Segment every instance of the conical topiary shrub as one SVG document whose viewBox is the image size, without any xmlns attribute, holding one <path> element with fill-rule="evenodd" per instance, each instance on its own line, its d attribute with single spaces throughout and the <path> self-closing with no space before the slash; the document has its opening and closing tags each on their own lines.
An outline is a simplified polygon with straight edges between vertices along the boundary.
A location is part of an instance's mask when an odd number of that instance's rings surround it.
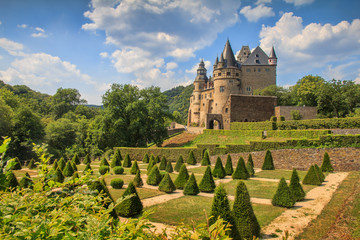
<svg viewBox="0 0 360 240">
<path fill-rule="evenodd" d="M 160 156 L 156 156 L 154 161 L 156 162 L 154 163 L 160 163 L 161 159 L 160 160 Z"/>
<path fill-rule="evenodd" d="M 59 167 L 58 167 L 55 172 L 55 176 L 54 181 L 57 182 L 62 183 L 64 182 L 64 178 L 65 178 L 62 172 Z"/>
<path fill-rule="evenodd" d="M 53 163 L 52 169 L 55 170 L 58 168 L 58 164 L 56 158 L 55 161 Z"/>
<path fill-rule="evenodd" d="M 189 156 L 187 160 L 187 163 L 190 165 L 196 165 L 196 159 L 194 154 L 192 150 L 191 150 L 189 154 Z"/>
<path fill-rule="evenodd" d="M 80 160 L 78 155 L 79 154 L 75 153 L 72 159 L 73 162 L 77 165 L 81 164 L 80 163 Z"/>
<path fill-rule="evenodd" d="M 246 169 L 243 157 L 240 157 L 238 161 L 237 166 L 232 176 L 233 179 L 241 179 L 245 180 L 249 178 L 249 174 Z"/>
<path fill-rule="evenodd" d="M 133 180 L 133 182 L 136 188 L 137 187 L 141 187 L 143 186 L 143 182 L 140 174 L 142 173 L 139 171 L 138 171 L 135 176 Z"/>
<path fill-rule="evenodd" d="M 323 161 L 321 167 L 322 172 L 333 172 L 334 170 L 331 164 L 330 159 L 330 158 L 327 152 L 324 153 Z"/>
<path fill-rule="evenodd" d="M 115 206 L 115 210 L 118 215 L 124 217 L 131 217 L 140 214 L 143 208 L 143 206 L 140 199 L 138 195 L 135 187 L 133 183 L 134 182 L 130 182 L 122 197 L 117 200 L 117 204 Z"/>
<path fill-rule="evenodd" d="M 201 162 L 201 166 L 207 166 L 211 165 L 210 158 L 208 150 L 206 150 L 204 154 L 203 158 Z"/>
<path fill-rule="evenodd" d="M 113 168 L 117 166 L 121 166 L 122 165 L 121 162 L 122 159 L 119 149 L 116 149 L 115 153 L 112 158 L 111 164 L 111 168 Z"/>
<path fill-rule="evenodd" d="M 105 156 L 101 159 L 100 166 L 110 166 L 110 165 L 107 160 Z"/>
<path fill-rule="evenodd" d="M 247 161 L 250 165 L 251 163 L 251 165 L 254 169 L 254 165 L 253 161 L 252 156 L 250 153 L 248 156 L 248 161 Z"/>
<path fill-rule="evenodd" d="M 289 188 L 287 185 L 285 178 L 281 178 L 281 179 L 276 192 L 272 200 L 272 205 L 277 206 L 289 208 L 293 207 L 296 201 Z"/>
<path fill-rule="evenodd" d="M 159 184 L 162 179 L 161 175 L 157 166 L 158 165 L 154 165 L 149 174 L 147 180 L 147 184 L 155 186 Z"/>
<path fill-rule="evenodd" d="M 321 182 L 324 182 L 325 178 L 325 176 L 318 165 L 316 164 L 314 164 L 315 169 L 317 172 L 319 176 Z"/>
<path fill-rule="evenodd" d="M 131 160 L 129 154 L 126 154 L 125 158 L 123 162 L 123 167 L 128 168 L 132 166 Z"/>
<path fill-rule="evenodd" d="M 31 159 L 27 166 L 29 168 L 27 169 L 32 169 L 36 168 L 35 160 L 33 159 Z"/>
<path fill-rule="evenodd" d="M 226 175 L 230 176 L 232 175 L 234 170 L 233 171 L 232 159 L 230 155 L 231 154 L 228 154 L 225 166 L 225 171 Z"/>
<path fill-rule="evenodd" d="M 65 161 L 63 157 L 62 156 L 58 162 L 58 167 L 63 171 L 66 165 Z"/>
<path fill-rule="evenodd" d="M 308 185 L 316 185 L 320 186 L 322 182 L 319 175 L 318 174 L 314 165 L 312 165 L 308 171 L 305 177 L 304 178 L 302 183 Z"/>
<path fill-rule="evenodd" d="M 166 193 L 171 193 L 175 191 L 176 189 L 176 188 L 169 174 L 170 173 L 166 173 L 164 177 L 161 181 L 159 185 L 159 190 Z"/>
<path fill-rule="evenodd" d="M 93 171 L 91 167 L 90 163 L 87 163 L 85 167 L 84 172 L 85 173 L 89 171 L 91 172 L 89 173 L 93 173 Z"/>
<path fill-rule="evenodd" d="M 130 170 L 130 174 L 134 174 L 134 175 L 139 171 L 140 171 L 139 167 L 137 163 L 137 160 L 135 160 Z"/>
<path fill-rule="evenodd" d="M 13 162 L 14 162 L 12 166 L 11 165 L 10 170 L 21 170 L 21 165 L 20 161 L 18 157 L 13 158 L 15 159 L 9 160 Z"/>
<path fill-rule="evenodd" d="M 222 218 L 225 222 L 231 224 L 229 232 L 227 232 L 231 238 L 236 239 L 241 239 L 240 235 L 237 228 L 235 220 L 231 211 L 227 194 L 222 184 L 220 184 L 215 190 L 215 194 L 213 200 L 211 208 L 211 212 L 210 214 L 211 218 L 209 220 L 209 225 L 213 224 L 217 221 L 218 217 Z"/>
<path fill-rule="evenodd" d="M 89 154 L 86 154 L 85 159 L 84 157 L 83 163 L 86 164 L 91 163 L 91 160 Z"/>
<path fill-rule="evenodd" d="M 233 207 L 233 214 L 238 230 L 240 234 L 243 239 L 251 239 L 260 237 L 260 226 L 254 213 L 253 208 L 251 204 L 250 197 L 246 186 L 243 181 L 239 181 L 236 190 L 235 199 Z"/>
<path fill-rule="evenodd" d="M 304 199 L 305 195 L 305 193 L 300 183 L 300 180 L 297 172 L 295 168 L 294 167 L 292 174 L 289 187 L 290 191 L 292 194 L 295 200 L 296 201 L 300 201 Z"/>
<path fill-rule="evenodd" d="M 151 154 L 149 161 L 150 163 L 151 160 L 155 161 L 155 157 L 154 154 Z"/>
<path fill-rule="evenodd" d="M 178 172 L 179 172 L 184 162 L 182 155 L 180 155 L 178 159 L 174 168 L 175 171 Z"/>
<path fill-rule="evenodd" d="M 165 170 L 166 169 L 167 161 L 165 156 L 163 156 L 160 163 L 159 168 L 161 170 Z"/>
<path fill-rule="evenodd" d="M 29 174 L 27 173 L 26 172 L 25 176 L 22 177 L 19 183 L 20 187 L 23 188 L 33 188 L 33 182 Z"/>
<path fill-rule="evenodd" d="M 155 160 L 151 159 L 150 160 L 150 161 L 147 167 L 147 174 L 148 176 L 150 172 L 153 167 L 153 166 L 157 165 L 155 164 Z"/>
<path fill-rule="evenodd" d="M 264 161 L 262 168 L 262 170 L 273 170 L 275 169 L 272 156 L 270 151 L 268 150 L 267 150 Z"/>
<path fill-rule="evenodd" d="M 201 192 L 205 192 L 209 193 L 213 192 L 216 187 L 211 171 L 211 167 L 209 165 L 206 169 L 202 179 L 199 185 L 199 189 Z"/>
<path fill-rule="evenodd" d="M 218 157 L 216 161 L 215 166 L 212 173 L 214 177 L 220 178 L 221 179 L 225 177 L 226 175 L 225 169 L 224 168 L 220 157 Z"/>
<path fill-rule="evenodd" d="M 77 167 L 75 162 L 71 161 L 71 165 L 72 167 L 74 172 L 77 171 Z"/>
<path fill-rule="evenodd" d="M 145 163 L 149 163 L 149 155 L 146 153 L 143 158 L 142 162 Z"/>
<path fill-rule="evenodd" d="M 177 189 L 184 189 L 184 187 L 186 183 L 189 178 L 189 175 L 185 164 L 183 164 L 175 181 L 174 182 L 175 185 Z"/>
<path fill-rule="evenodd" d="M 246 167 L 246 169 L 249 175 L 249 177 L 253 177 L 255 175 L 255 171 L 251 163 L 249 162 L 247 162 Z"/>
<path fill-rule="evenodd" d="M 73 180 L 77 178 L 79 178 L 79 176 L 78 172 L 74 172 L 73 176 L 72 177 Z"/>
<path fill-rule="evenodd" d="M 71 177 L 74 173 L 74 169 L 73 171 L 72 165 L 70 161 L 69 160 L 66 164 L 66 165 L 63 171 L 63 175 L 66 177 Z"/>
<path fill-rule="evenodd" d="M 165 170 L 166 172 L 171 173 L 173 172 L 173 169 L 171 161 L 167 161 L 167 164 Z"/>
<path fill-rule="evenodd" d="M 7 173 L 6 180 L 6 188 L 12 191 L 14 191 L 19 185 L 19 184 L 15 175 L 12 171 L 10 171 Z"/>
<path fill-rule="evenodd" d="M 189 179 L 185 185 L 183 194 L 186 195 L 197 195 L 200 191 L 197 184 L 196 179 L 194 175 L 194 173 L 192 173 Z"/>
</svg>

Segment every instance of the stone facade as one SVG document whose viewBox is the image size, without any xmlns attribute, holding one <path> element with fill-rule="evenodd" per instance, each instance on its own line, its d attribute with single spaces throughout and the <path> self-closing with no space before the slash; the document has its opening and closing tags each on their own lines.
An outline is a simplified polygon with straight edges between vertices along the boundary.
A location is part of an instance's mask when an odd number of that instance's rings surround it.
<svg viewBox="0 0 360 240">
<path fill-rule="evenodd" d="M 190 104 L 188 116 L 188 126 L 197 126 L 209 128 L 213 128 L 217 125 L 220 129 L 229 126 L 231 121 L 260 121 L 269 120 L 268 112 L 274 113 L 274 97 L 270 99 L 272 104 L 266 104 L 267 108 L 261 105 L 257 105 L 261 98 L 255 98 L 251 97 L 254 89 L 260 89 L 272 85 L 276 85 L 276 73 L 277 59 L 273 48 L 269 56 L 258 46 L 252 53 L 248 46 L 243 46 L 236 59 L 228 40 L 220 57 L 216 59 L 213 68 L 213 76 L 208 78 L 204 62 L 200 62 L 197 72 L 197 76 L 194 82 L 194 90 L 190 100 Z M 244 101 L 251 104 L 252 108 L 243 103 L 236 104 L 236 101 Z M 266 111 L 262 114 L 252 107 L 258 107 Z M 261 97 L 264 101 L 268 97 Z M 233 97 L 238 94 L 240 97 Z M 222 122 L 227 119 L 229 122 Z M 230 104 L 226 108 L 225 104 Z"/>
<path fill-rule="evenodd" d="M 279 118 L 280 116 L 284 116 L 285 118 L 285 120 L 292 120 L 291 113 L 291 111 L 295 110 L 299 111 L 300 114 L 304 120 L 307 119 L 315 119 L 317 116 L 317 109 L 316 107 L 298 106 L 278 106 L 276 107 L 275 108 L 275 116 Z"/>
<path fill-rule="evenodd" d="M 312 164 L 317 164 L 321 166 L 323 158 L 325 152 L 328 152 L 332 165 L 336 171 L 360 171 L 360 148 L 320 148 L 322 149 L 314 148 L 309 149 L 291 149 L 273 150 L 271 151 L 275 167 L 275 169 L 284 169 L 291 170 L 295 168 L 298 170 L 308 170 Z M 257 152 L 251 152 L 254 164 L 256 168 L 261 168 L 264 160 L 266 151 L 259 151 Z M 238 160 L 241 155 L 246 161 L 250 152 L 242 153 L 230 154 L 232 158 L 233 165 L 236 166 Z M 215 163 L 217 156 L 212 156 L 211 158 L 212 164 L 216 164 Z M 221 158 L 225 165 L 227 155 L 222 155 Z"/>
</svg>

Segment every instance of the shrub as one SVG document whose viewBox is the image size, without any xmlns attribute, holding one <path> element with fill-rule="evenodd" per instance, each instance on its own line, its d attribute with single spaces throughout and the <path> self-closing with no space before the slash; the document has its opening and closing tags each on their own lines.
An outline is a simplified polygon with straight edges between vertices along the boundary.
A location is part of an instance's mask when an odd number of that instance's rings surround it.
<svg viewBox="0 0 360 240">
<path fill-rule="evenodd" d="M 240 157 L 238 161 L 237 166 L 232 176 L 233 179 L 241 179 L 245 180 L 249 178 L 250 176 L 246 169 L 243 157 Z"/>
<path fill-rule="evenodd" d="M 157 165 L 155 164 L 155 160 L 150 159 L 150 161 L 147 167 L 147 174 L 149 175 L 150 172 L 153 167 L 153 166 Z"/>
<path fill-rule="evenodd" d="M 78 155 L 79 154 L 75 153 L 72 159 L 73 162 L 77 165 L 81 164 L 80 163 L 80 160 Z"/>
<path fill-rule="evenodd" d="M 105 156 L 101 159 L 100 166 L 100 167 L 103 166 L 110 166 Z"/>
<path fill-rule="evenodd" d="M 222 184 L 220 184 L 215 190 L 215 194 L 213 200 L 211 208 L 211 215 L 210 213 L 211 218 L 209 220 L 209 224 L 211 225 L 217 221 L 218 217 L 222 218 L 225 222 L 230 224 L 231 225 L 230 230 L 228 233 L 233 239 L 241 239 L 240 235 L 237 228 L 233 215 L 230 209 L 229 201 L 227 195 L 227 194 Z"/>
<path fill-rule="evenodd" d="M 135 160 L 130 170 L 130 174 L 134 174 L 134 175 L 140 170 L 138 164 L 137 165 L 137 160 Z"/>
<path fill-rule="evenodd" d="M 124 181 L 120 178 L 115 178 L 111 180 L 110 184 L 112 188 L 117 189 L 121 189 L 123 187 L 124 183 Z"/>
<path fill-rule="evenodd" d="M 65 161 L 63 157 L 61 157 L 58 163 L 58 167 L 63 171 L 66 165 Z"/>
<path fill-rule="evenodd" d="M 320 176 L 318 174 L 314 165 L 312 165 L 308 171 L 305 177 L 304 178 L 302 183 L 308 185 L 316 185 L 320 186 L 322 182 L 321 181 Z"/>
<path fill-rule="evenodd" d="M 285 121 L 285 117 L 281 115 L 280 117 L 280 121 Z"/>
<path fill-rule="evenodd" d="M 116 166 L 113 168 L 113 172 L 117 175 L 123 174 L 124 172 L 124 168 L 120 166 Z"/>
<path fill-rule="evenodd" d="M 143 208 L 143 206 L 138 195 L 135 187 L 133 183 L 134 182 L 130 182 L 127 188 L 121 198 L 118 199 L 115 208 L 116 213 L 120 216 L 125 217 L 131 217 L 140 214 Z"/>
<path fill-rule="evenodd" d="M 162 177 L 161 176 L 158 168 L 157 165 L 154 165 L 151 170 L 148 176 L 147 180 L 147 184 L 155 186 L 159 184 L 162 179 Z"/>
<path fill-rule="evenodd" d="M 273 170 L 275 169 L 272 156 L 270 151 L 268 150 L 267 150 L 264 161 L 262 168 L 262 170 Z"/>
<path fill-rule="evenodd" d="M 174 192 L 176 189 L 176 188 L 169 174 L 170 173 L 166 173 L 166 175 L 164 177 L 161 181 L 159 185 L 159 190 L 163 192 L 170 193 Z"/>
<path fill-rule="evenodd" d="M 18 157 L 16 157 L 13 159 L 9 161 L 14 162 L 14 165 L 11 166 L 10 170 L 21 170 L 21 165 L 20 161 Z"/>
<path fill-rule="evenodd" d="M 71 177 L 74 173 L 74 168 L 73 170 L 72 165 L 70 161 L 69 160 L 66 164 L 66 165 L 63 171 L 63 175 L 66 177 Z"/>
<path fill-rule="evenodd" d="M 143 158 L 142 162 L 145 163 L 149 163 L 149 157 L 147 153 L 146 153 Z"/>
<path fill-rule="evenodd" d="M 70 162 L 74 172 L 77 171 L 77 167 L 75 162 Z"/>
<path fill-rule="evenodd" d="M 297 172 L 295 168 L 294 167 L 292 174 L 290 182 L 289 189 L 293 196 L 295 200 L 296 201 L 300 201 L 304 199 L 305 195 L 305 193 L 300 183 L 300 180 Z"/>
<path fill-rule="evenodd" d="M 160 161 L 160 156 L 156 156 L 154 161 L 156 162 L 154 163 L 160 163 L 161 159 Z"/>
<path fill-rule="evenodd" d="M 159 168 L 161 170 L 165 170 L 166 168 L 167 163 L 166 158 L 167 157 L 163 156 L 160 163 Z"/>
<path fill-rule="evenodd" d="M 325 178 L 325 176 L 318 165 L 316 164 L 314 164 L 315 169 L 317 172 L 319 176 L 321 182 L 324 182 Z"/>
<path fill-rule="evenodd" d="M 276 192 L 272 200 L 272 205 L 277 206 L 289 208 L 293 207 L 296 201 L 289 188 L 287 185 L 285 178 L 281 178 L 281 179 Z"/>
<path fill-rule="evenodd" d="M 327 152 L 324 153 L 323 161 L 321 167 L 322 172 L 333 172 L 334 170 L 331 164 L 329 156 Z"/>
<path fill-rule="evenodd" d="M 251 163 L 248 161 L 246 165 L 246 169 L 249 174 L 249 177 L 253 177 L 255 175 L 255 171 Z"/>
<path fill-rule="evenodd" d="M 19 184 L 15 175 L 12 171 L 8 171 L 6 178 L 6 185 L 7 189 L 10 189 L 12 191 L 16 189 L 19 185 Z"/>
<path fill-rule="evenodd" d="M 232 159 L 230 155 L 231 154 L 228 154 L 225 166 L 225 171 L 226 175 L 232 176 L 231 175 L 233 174 L 234 170 L 233 171 Z"/>
<path fill-rule="evenodd" d="M 249 154 L 248 159 L 248 163 L 251 164 L 251 165 L 254 169 L 254 165 L 253 161 L 252 156 L 253 155 Z"/>
<path fill-rule="evenodd" d="M 85 167 L 84 172 L 85 173 L 89 171 L 90 171 L 91 174 L 93 171 L 89 162 L 88 162 Z"/>
<path fill-rule="evenodd" d="M 55 176 L 54 181 L 57 182 L 62 183 L 64 182 L 64 178 L 65 178 L 61 170 L 59 169 L 61 168 L 57 168 L 55 172 Z"/>
<path fill-rule="evenodd" d="M 136 188 L 137 187 L 141 187 L 143 186 L 143 182 L 140 174 L 140 171 L 138 171 L 135 176 L 133 180 L 133 182 Z"/>
<path fill-rule="evenodd" d="M 301 120 L 302 118 L 302 117 L 299 110 L 291 110 L 290 115 L 291 115 L 291 119 L 294 120 Z"/>
<path fill-rule="evenodd" d="M 209 154 L 207 149 L 204 154 L 203 158 L 201 162 L 201 166 L 206 166 L 211 165 Z"/>
<path fill-rule="evenodd" d="M 171 161 L 167 161 L 167 164 L 165 170 L 166 172 L 171 173 L 173 172 L 173 169 Z"/>
<path fill-rule="evenodd" d="M 108 166 L 102 165 L 104 166 L 100 166 L 99 168 L 99 172 L 101 175 L 105 175 L 105 174 L 110 172 L 110 167 Z"/>
<path fill-rule="evenodd" d="M 211 168 L 209 165 L 206 169 L 202 179 L 199 185 L 199 189 L 201 192 L 205 192 L 209 193 L 213 192 L 216 186 L 211 172 Z"/>
<path fill-rule="evenodd" d="M 221 179 L 225 177 L 226 175 L 225 169 L 224 168 L 220 157 L 218 157 L 216 161 L 215 166 L 212 173 L 214 177 L 220 178 Z"/>
<path fill-rule="evenodd" d="M 192 173 L 189 179 L 185 185 L 184 188 L 183 194 L 186 195 L 197 195 L 200 191 L 197 184 L 196 179 L 194 175 L 194 173 Z"/>
<path fill-rule="evenodd" d="M 86 154 L 85 159 L 84 157 L 83 163 L 86 164 L 91 163 L 91 160 L 89 154 Z"/>
<path fill-rule="evenodd" d="M 191 150 L 189 154 L 189 156 L 187 160 L 187 163 L 190 165 L 196 165 L 196 161 L 193 151 Z"/>
<path fill-rule="evenodd" d="M 155 161 L 155 157 L 152 153 L 149 160 L 150 163 L 151 160 Z"/>
<path fill-rule="evenodd" d="M 79 176 L 77 172 L 74 172 L 73 177 L 72 175 L 72 179 L 80 178 L 79 177 Z"/>
<path fill-rule="evenodd" d="M 111 164 L 111 168 L 113 168 L 117 166 L 121 166 L 121 161 L 122 159 L 119 149 L 116 149 L 115 153 L 112 158 Z"/>
<path fill-rule="evenodd" d="M 131 160 L 129 154 L 126 154 L 125 159 L 123 163 L 123 167 L 128 168 L 132 166 Z"/>
<path fill-rule="evenodd" d="M 27 169 L 32 169 L 36 168 L 35 160 L 33 159 L 31 159 L 27 166 L 29 168 Z"/>
<path fill-rule="evenodd" d="M 235 199 L 233 207 L 233 214 L 238 230 L 240 234 L 243 239 L 251 239 L 260 237 L 260 226 L 254 213 L 251 203 L 249 194 L 246 186 L 243 181 L 239 181 L 236 190 Z"/>
<path fill-rule="evenodd" d="M 177 189 L 184 189 L 184 187 L 186 183 L 189 178 L 189 175 L 185 164 L 183 164 L 180 169 L 179 173 L 174 183 Z"/>
<path fill-rule="evenodd" d="M 56 159 L 55 159 L 52 166 L 52 169 L 55 170 L 58 168 L 58 164 Z"/>
<path fill-rule="evenodd" d="M 184 162 L 182 155 L 180 155 L 175 165 L 174 170 L 177 172 L 179 172 L 182 166 L 182 165 Z"/>
<path fill-rule="evenodd" d="M 21 187 L 22 188 L 33 188 L 33 182 L 29 174 L 27 173 L 26 172 L 25 176 L 22 177 L 19 183 L 19 184 Z"/>
</svg>

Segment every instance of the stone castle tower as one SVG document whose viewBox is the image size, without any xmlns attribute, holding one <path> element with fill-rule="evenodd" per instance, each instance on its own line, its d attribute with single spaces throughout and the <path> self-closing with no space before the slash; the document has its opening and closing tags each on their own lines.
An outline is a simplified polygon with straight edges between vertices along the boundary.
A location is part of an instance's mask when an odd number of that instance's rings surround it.
<svg viewBox="0 0 360 240">
<path fill-rule="evenodd" d="M 241 96 L 242 101 L 258 102 L 260 98 L 244 98 L 244 96 L 252 96 L 255 89 L 261 89 L 276 84 L 276 74 L 277 58 L 273 47 L 269 56 L 259 47 L 255 48 L 252 53 L 248 46 L 243 46 L 235 60 L 235 57 L 228 39 L 219 59 L 217 56 L 213 66 L 213 77 L 207 77 L 207 70 L 203 61 L 201 60 L 194 83 L 194 90 L 190 100 L 190 104 L 188 116 L 188 126 L 200 126 L 210 128 L 214 128 L 214 121 L 218 122 L 219 129 L 224 128 L 224 123 L 227 127 L 233 121 L 262 121 L 267 115 L 261 116 L 258 113 L 251 115 L 247 118 L 241 115 L 239 120 L 233 113 L 231 119 L 225 119 L 225 115 L 230 116 L 232 111 L 235 111 L 234 107 L 225 107 L 230 104 L 236 106 L 236 99 L 229 96 L 238 96 L 237 99 Z"/>
</svg>

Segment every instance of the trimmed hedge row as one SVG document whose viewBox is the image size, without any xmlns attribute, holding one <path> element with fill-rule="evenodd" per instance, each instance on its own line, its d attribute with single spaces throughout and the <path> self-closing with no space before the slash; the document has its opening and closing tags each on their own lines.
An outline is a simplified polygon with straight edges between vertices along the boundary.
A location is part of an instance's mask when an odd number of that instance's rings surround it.
<svg viewBox="0 0 360 240">
<path fill-rule="evenodd" d="M 360 117 L 355 117 L 351 118 L 340 118 L 322 119 L 300 120 L 294 121 L 296 120 L 285 121 L 281 122 L 277 122 L 277 129 L 281 130 L 302 129 L 319 129 L 350 128 L 360 128 Z"/>
<path fill-rule="evenodd" d="M 292 138 L 300 138 L 313 139 L 318 138 L 325 135 L 331 134 L 331 131 L 329 130 L 269 130 L 271 131 L 267 131 L 267 137 L 273 137 Z"/>
<path fill-rule="evenodd" d="M 248 137 L 249 136 L 253 136 L 257 137 L 258 136 L 262 136 L 262 134 L 263 130 L 220 130 L 204 129 L 203 132 L 203 134 L 208 135 L 214 135 L 233 136 L 244 136 Z"/>
<path fill-rule="evenodd" d="M 275 130 L 276 128 L 274 129 L 274 124 L 272 124 L 276 122 L 270 121 L 266 121 L 262 122 L 231 122 L 230 125 L 230 129 L 232 130 Z"/>
</svg>

